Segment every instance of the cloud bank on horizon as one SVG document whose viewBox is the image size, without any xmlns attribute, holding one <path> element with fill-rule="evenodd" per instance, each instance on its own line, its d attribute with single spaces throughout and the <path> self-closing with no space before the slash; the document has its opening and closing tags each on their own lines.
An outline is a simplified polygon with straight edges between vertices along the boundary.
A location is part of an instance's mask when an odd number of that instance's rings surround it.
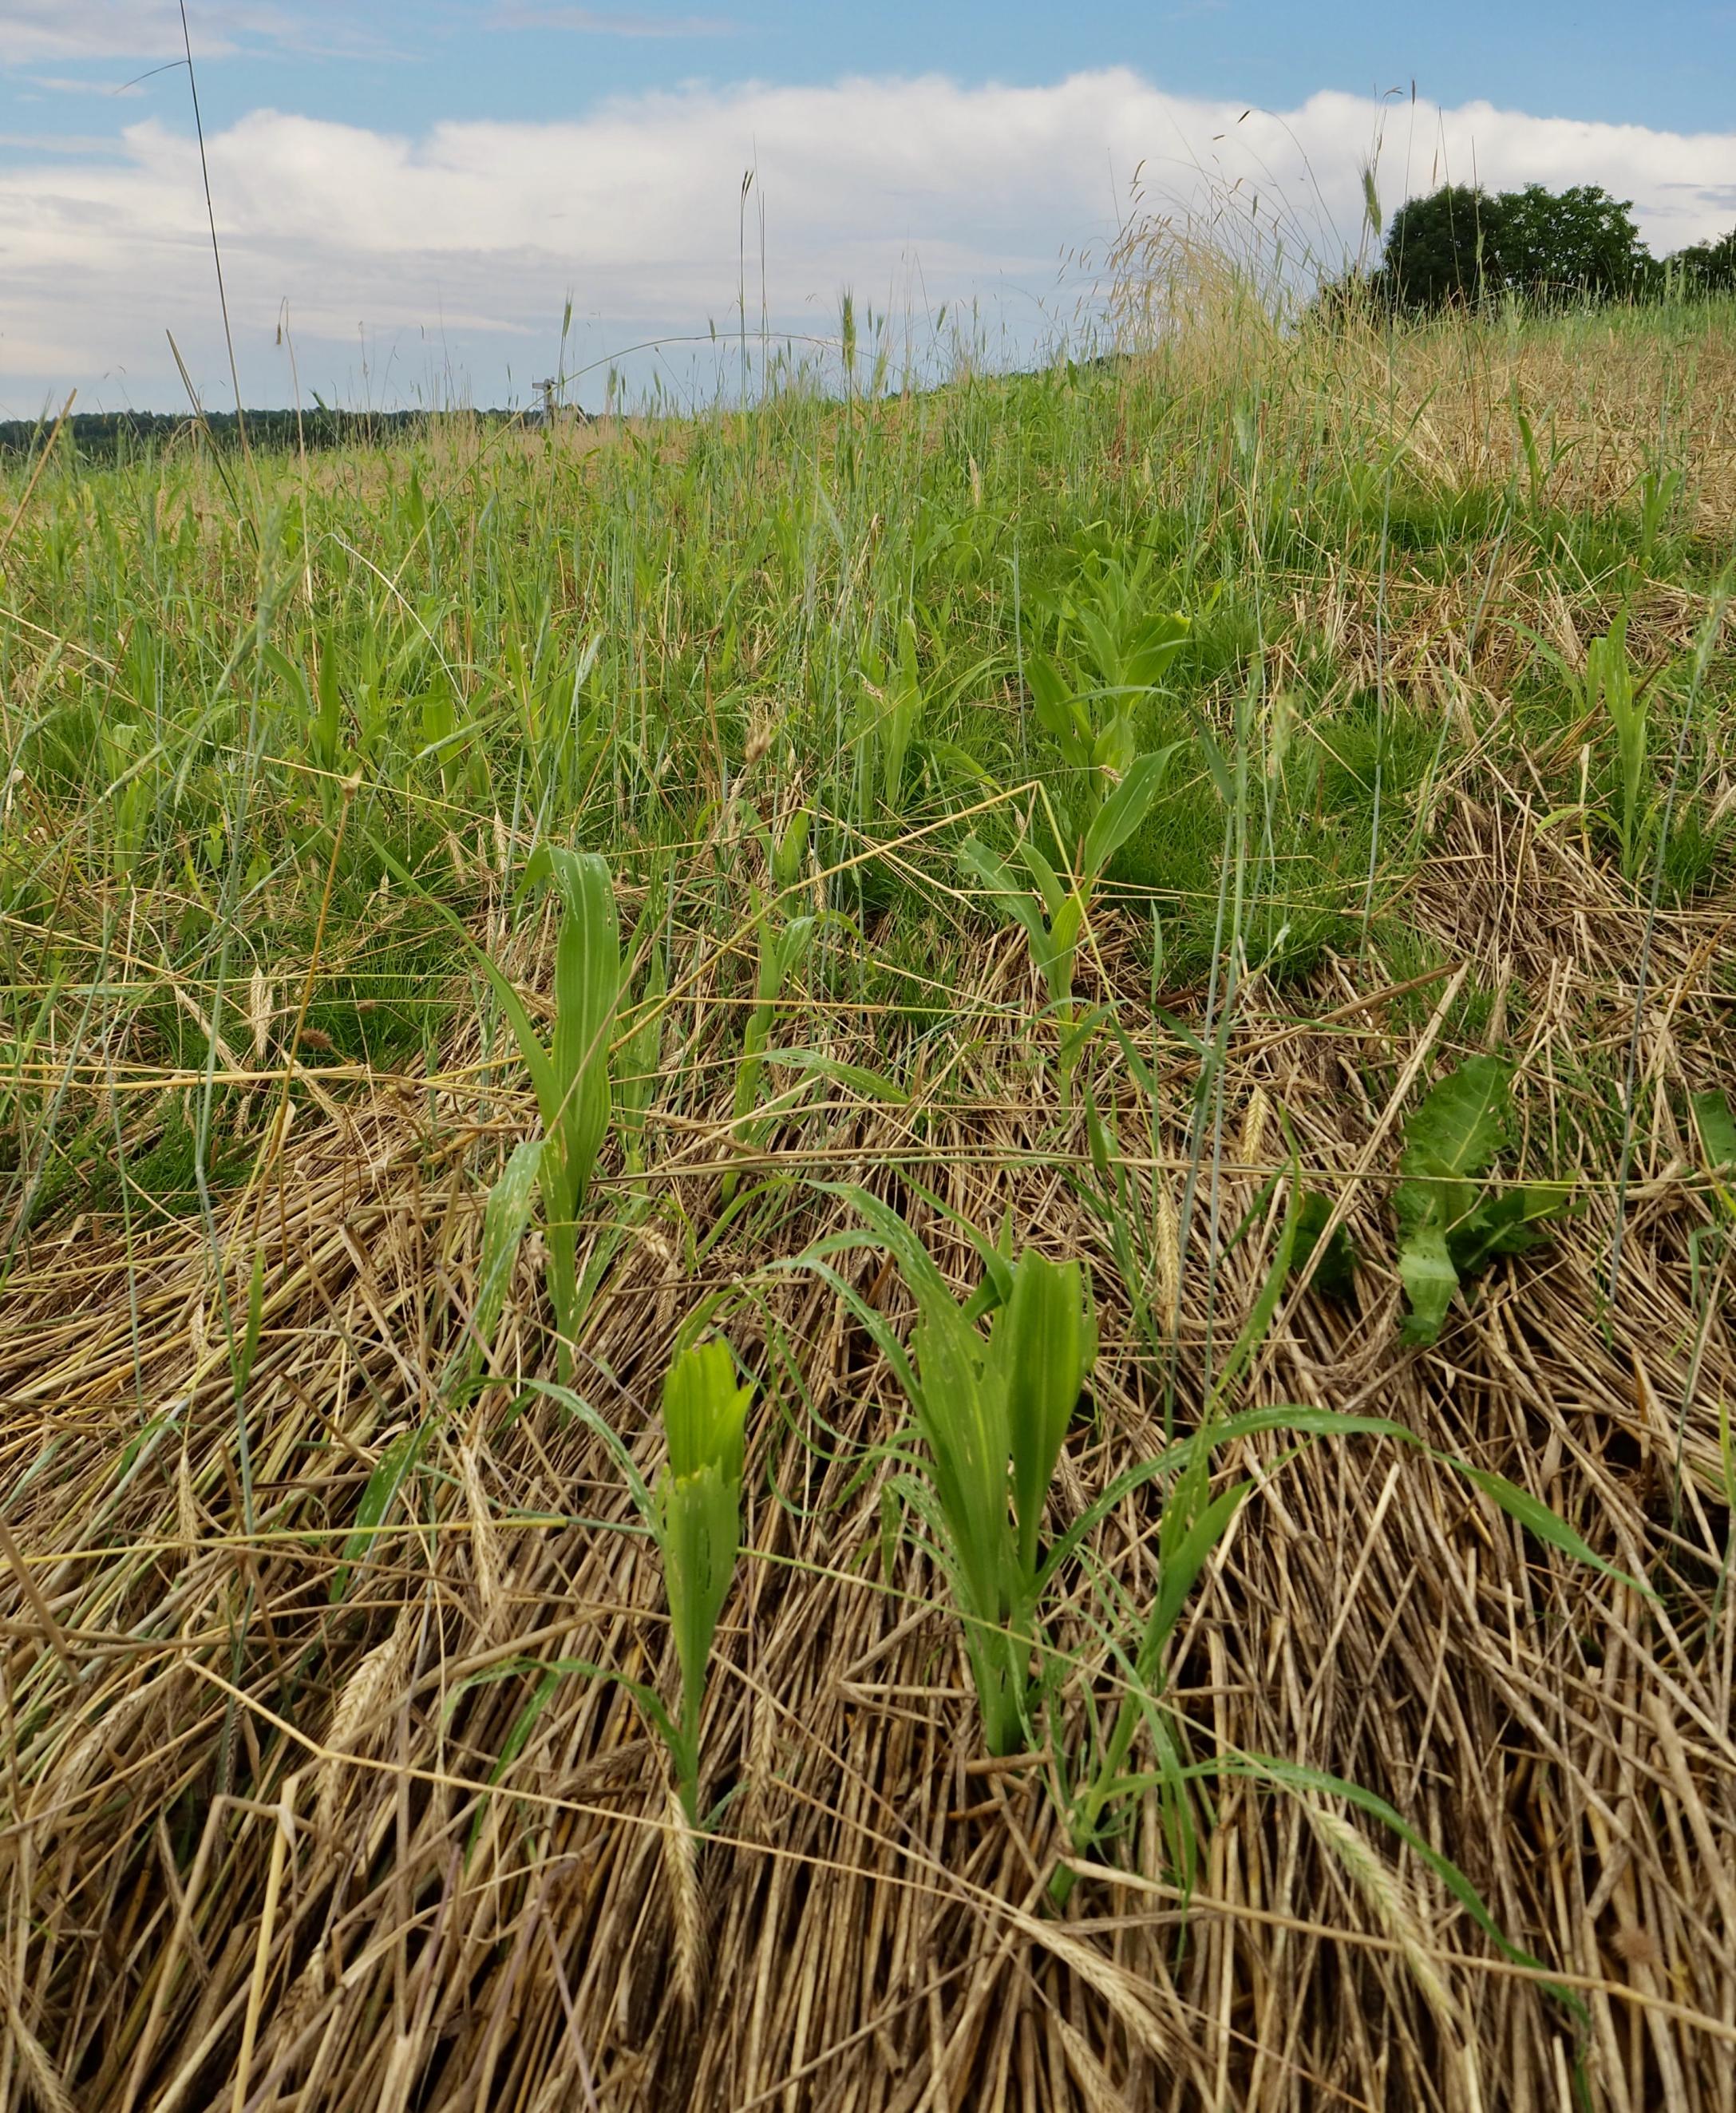
<svg viewBox="0 0 1736 2113">
<path fill-rule="evenodd" d="M 1078 73 L 1047 87 L 966 86 L 942 77 L 843 80 L 822 86 L 695 87 L 612 98 L 567 122 L 444 121 L 414 137 L 264 108 L 207 136 L 212 187 L 244 394 L 251 405 L 289 401 L 291 377 L 277 329 L 287 303 L 302 390 L 345 401 L 522 400 L 554 361 L 564 302 L 574 302 L 571 367 L 645 336 L 736 331 L 745 285 L 748 326 L 827 334 L 844 286 L 900 323 L 973 302 L 990 342 L 1016 353 L 1052 340 L 1090 303 L 1091 266 L 1136 194 L 1147 212 L 1256 212 L 1328 269 L 1355 251 L 1362 231 L 1361 164 L 1374 155 L 1385 207 L 1439 181 L 1598 183 L 1633 203 L 1643 234 L 1659 253 L 1724 232 L 1736 221 L 1736 131 L 1693 134 L 1534 116 L 1474 102 L 1451 110 L 1324 92 L 1282 113 L 1167 93 L 1129 69 Z M 171 330 L 212 408 L 230 399 L 198 154 L 193 137 L 151 118 L 103 140 L 13 142 L 0 174 L 0 415 L 28 415 L 76 383 L 82 407 L 183 408 L 166 332 Z M 680 354 L 647 355 L 678 378 Z"/>
</svg>

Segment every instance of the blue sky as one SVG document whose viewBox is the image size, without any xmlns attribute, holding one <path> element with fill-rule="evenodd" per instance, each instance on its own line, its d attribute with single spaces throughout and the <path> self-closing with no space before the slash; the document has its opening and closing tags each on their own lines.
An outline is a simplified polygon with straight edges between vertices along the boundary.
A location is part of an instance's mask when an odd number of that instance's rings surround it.
<svg viewBox="0 0 1736 2113">
<path fill-rule="evenodd" d="M 1602 180 L 1635 205 L 1657 249 L 1736 225 L 1736 5 L 1463 0 L 1455 7 L 1196 0 L 1150 3 L 887 0 L 863 9 L 768 0 L 624 0 L 587 9 L 554 0 L 189 0 L 216 207 L 250 399 L 286 401 L 290 385 L 276 326 L 288 313 L 304 386 L 352 399 L 518 399 L 558 357 L 559 315 L 572 294 L 582 364 L 644 335 L 704 331 L 735 304 L 740 172 L 755 162 L 766 217 L 765 306 L 775 324 L 822 335 L 843 284 L 911 324 L 945 302 L 974 303 L 988 335 L 1017 349 L 1075 325 L 1105 243 L 1136 210 L 1239 214 L 1255 194 L 1290 217 L 1289 253 L 1343 254 L 1359 240 L 1360 162 L 1376 154 L 1387 204 L 1446 174 L 1492 182 Z M 185 71 L 148 73 L 179 53 L 176 0 L 0 0 L 0 415 L 25 410 L 76 382 L 82 402 L 176 404 L 180 390 L 163 332 L 171 329 L 213 403 L 226 397 Z"/>
<path fill-rule="evenodd" d="M 191 2 L 195 39 L 239 48 L 212 70 L 204 88 L 214 116 L 264 105 L 309 110 L 354 123 L 416 129 L 434 116 L 561 117 L 601 96 L 704 80 L 825 83 L 847 75 L 941 71 L 962 81 L 1040 85 L 1073 72 L 1126 65 L 1176 92 L 1289 107 L 1320 88 L 1365 94 L 1410 86 L 1449 106 L 1482 98 L 1534 115 L 1568 116 L 1682 130 L 1720 130 L 1728 123 L 1736 71 L 1736 7 L 1701 0 L 1664 0 L 1638 10 L 1627 0 L 1460 0 L 1451 7 L 1349 0 L 1321 7 L 1285 0 L 880 0 L 868 7 L 743 0 L 580 7 L 536 0 L 378 0 L 367 8 L 308 0 L 253 7 Z M 15 130 L 84 130 L 93 113 L 80 106 L 46 114 L 28 103 L 33 72 L 110 84 L 127 75 L 110 60 L 171 57 L 179 25 L 168 7 L 83 7 L 78 0 L 0 0 L 0 54 Z M 65 25 L 52 63 L 16 63 L 7 26 L 32 20 Z"/>
</svg>

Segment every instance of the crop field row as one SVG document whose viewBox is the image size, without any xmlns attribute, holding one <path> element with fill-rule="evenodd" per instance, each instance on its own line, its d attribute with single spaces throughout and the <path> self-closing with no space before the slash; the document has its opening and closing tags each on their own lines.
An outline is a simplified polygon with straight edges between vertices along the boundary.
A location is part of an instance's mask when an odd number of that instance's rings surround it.
<svg viewBox="0 0 1736 2113">
<path fill-rule="evenodd" d="M 904 392 L 854 367 L 832 394 L 792 376 L 755 408 L 529 430 L 457 420 L 306 458 L 179 441 L 99 468 L 39 450 L 0 489 L 0 2107 L 107 2109 L 1041 2108 L 1736 2109 L 1736 1618 L 1732 1610 L 1736 888 L 1736 340 L 1729 305 L 1279 330 L 1224 285 L 1201 285 L 1194 323 L 1117 358 Z"/>
</svg>

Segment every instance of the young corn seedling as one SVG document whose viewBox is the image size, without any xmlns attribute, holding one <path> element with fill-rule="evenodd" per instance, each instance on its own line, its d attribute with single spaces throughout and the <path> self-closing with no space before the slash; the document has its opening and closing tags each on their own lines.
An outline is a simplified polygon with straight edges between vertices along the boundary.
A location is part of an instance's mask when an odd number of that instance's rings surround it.
<svg viewBox="0 0 1736 2113">
<path fill-rule="evenodd" d="M 1613 814 L 1607 819 L 1617 839 L 1622 878 L 1632 885 L 1644 869 L 1655 838 L 1658 818 L 1647 766 L 1651 677 L 1637 682 L 1626 643 L 1629 609 L 1624 605 L 1605 634 L 1591 641 L 1586 650 L 1585 671 L 1582 679 L 1556 648 L 1532 632 L 1524 632 L 1552 663 L 1568 689 L 1577 720 L 1588 731 L 1605 719 L 1614 743 Z"/>
<path fill-rule="evenodd" d="M 1643 868 L 1652 833 L 1652 803 L 1647 797 L 1647 727 L 1649 711 L 1645 684 L 1636 684 L 1626 646 L 1627 610 L 1624 608 L 1606 636 L 1592 641 L 1587 650 L 1586 692 L 1594 711 L 1600 703 L 1608 716 L 1616 749 L 1619 835 L 1622 877 L 1631 884 Z"/>
<path fill-rule="evenodd" d="M 804 913 L 779 923 L 776 902 L 797 885 L 807 845 L 812 810 L 800 810 L 776 839 L 763 823 L 754 829 L 765 850 L 777 897 L 767 903 L 755 892 L 751 898 L 757 922 L 758 965 L 755 1000 L 744 1032 L 742 1050 L 733 1085 L 731 1136 L 749 1147 L 765 1134 L 768 1124 L 753 1121 L 767 1062 L 801 1057 L 805 1066 L 827 1068 L 808 1052 L 769 1047 L 780 1002 L 788 981 L 806 956 L 822 925 L 833 921 L 854 929 L 838 912 Z M 740 1175 L 732 1170 L 722 1176 L 721 1198 L 726 1207 L 734 1200 Z"/>
<path fill-rule="evenodd" d="M 570 1379 L 573 1348 L 582 1316 L 577 1268 L 578 1220 L 608 1128 L 611 1107 L 609 1055 L 623 973 L 613 888 L 607 863 L 597 856 L 551 847 L 535 855 L 530 878 L 540 869 L 551 878 L 563 904 L 556 954 L 554 1034 L 545 1048 L 511 982 L 485 956 L 481 961 L 507 1018 L 536 1094 L 544 1132 L 538 1174 L 544 1201 L 549 1286 L 558 1335 L 558 1363 L 563 1380 Z"/>
<path fill-rule="evenodd" d="M 896 659 L 890 664 L 879 653 L 865 654 L 862 677 L 863 692 L 854 743 L 855 752 L 854 803 L 858 823 L 866 828 L 874 817 L 877 801 L 895 817 L 902 812 L 904 787 L 911 745 L 923 723 L 924 700 L 917 656 L 917 633 L 914 620 L 907 615 L 899 627 Z"/>
<path fill-rule="evenodd" d="M 523 886 L 551 880 L 563 905 L 555 963 L 554 1033 L 545 1047 L 513 983 L 475 942 L 454 911 L 428 894 L 396 856 L 375 839 L 372 848 L 388 871 L 423 900 L 449 925 L 493 988 L 533 1084 L 544 1132 L 537 1172 L 544 1206 L 549 1292 L 555 1312 L 559 1371 L 563 1381 L 570 1378 L 573 1349 L 589 1289 L 580 1283 L 577 1265 L 578 1222 L 616 1103 L 611 1091 L 611 1050 L 625 976 L 613 883 L 607 861 L 599 856 L 545 845 L 535 851 L 525 871 Z M 649 1047 L 653 1022 L 662 1015 L 654 954 L 645 997 L 649 1015 L 636 1030 L 631 1052 L 636 1062 Z M 636 1139 L 644 1111 L 636 1095 L 651 1066 L 636 1071 L 619 1102 L 630 1140 Z"/>
<path fill-rule="evenodd" d="M 1025 673 L 1039 722 L 1057 742 L 1064 761 L 1078 774 L 1080 820 L 1086 826 L 1132 764 L 1138 747 L 1136 717 L 1139 705 L 1158 690 L 1163 674 L 1190 637 L 1190 619 L 1180 612 L 1152 609 L 1150 587 L 1150 554 L 1145 552 L 1133 560 L 1091 554 L 1079 582 L 1053 605 L 1057 659 L 1036 650 L 1026 656 Z"/>
<path fill-rule="evenodd" d="M 1078 948 L 1087 922 L 1091 897 L 1116 851 L 1141 825 L 1160 792 L 1179 744 L 1137 758 L 1105 801 L 1098 808 L 1081 842 L 1078 878 L 1064 880 L 1027 836 L 1021 837 L 1017 850 L 1038 893 L 1036 901 L 1009 866 L 973 834 L 961 848 L 960 862 L 968 875 L 982 883 L 1001 914 L 1018 924 L 1027 936 L 1032 963 L 1042 979 L 1060 1034 L 1063 1089 L 1068 1088 L 1083 1030 L 1074 1001 L 1074 972 Z"/>
<path fill-rule="evenodd" d="M 1088 1282 L 1080 1263 L 1057 1264 L 1028 1249 L 1014 1262 L 993 1250 L 983 1250 L 991 1275 L 976 1297 L 962 1308 L 921 1242 L 903 1217 L 864 1190 L 840 1189 L 869 1223 L 871 1236 L 850 1231 L 818 1244 L 804 1261 L 867 1242 L 890 1250 L 918 1310 L 908 1357 L 876 1309 L 862 1302 L 829 1268 L 824 1272 L 876 1336 L 909 1399 L 925 1457 L 918 1471 L 901 1473 L 891 1485 L 933 1531 L 960 1618 L 989 1752 L 1000 1757 L 1031 1744 L 1032 1658 L 1039 1641 L 1037 1611 L 1046 1572 L 1039 1558 L 1044 1508 L 1067 1429 L 1096 1357 L 1096 1330 Z M 986 1339 L 975 1324 L 978 1311 L 999 1306 Z"/>
<path fill-rule="evenodd" d="M 613 1454 L 662 1559 L 679 1673 L 679 1698 L 672 1713 L 654 1689 L 590 1661 L 562 1660 L 558 1668 L 616 1682 L 631 1693 L 667 1748 L 689 1826 L 699 1828 L 699 1733 L 710 1653 L 739 1553 L 745 1418 L 754 1390 L 737 1382 L 735 1359 L 727 1342 L 714 1337 L 682 1350 L 666 1374 L 661 1403 L 668 1458 L 654 1490 L 649 1489 L 619 1435 L 592 1408 L 567 1388 L 537 1385 L 594 1431 Z"/>
<path fill-rule="evenodd" d="M 714 1339 L 687 1350 L 670 1369 L 662 1400 L 669 1462 L 657 1488 L 656 1512 L 681 1686 L 678 1714 L 663 1727 L 677 1773 L 679 1791 L 690 1824 L 698 1826 L 699 1721 L 711 1647 L 739 1553 L 745 1417 L 753 1389 L 736 1385 L 735 1362 L 727 1342 Z"/>
<path fill-rule="evenodd" d="M 863 691 L 851 744 L 855 756 L 850 801 L 857 827 L 868 833 L 882 814 L 895 823 L 905 814 L 913 753 L 919 754 L 930 769 L 951 776 L 981 777 L 980 765 L 956 744 L 930 737 L 927 728 L 943 720 L 969 688 L 998 664 L 995 654 L 924 678 L 918 660 L 918 635 L 914 618 L 907 614 L 899 625 L 895 653 L 890 657 L 873 647 L 864 652 L 860 674 Z"/>
</svg>

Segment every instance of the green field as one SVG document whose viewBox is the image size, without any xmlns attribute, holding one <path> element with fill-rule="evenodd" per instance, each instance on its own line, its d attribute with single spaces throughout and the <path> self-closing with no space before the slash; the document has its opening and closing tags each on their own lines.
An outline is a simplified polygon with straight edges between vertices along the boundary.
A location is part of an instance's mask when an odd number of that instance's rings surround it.
<svg viewBox="0 0 1736 2113">
<path fill-rule="evenodd" d="M 40 449 L 0 484 L 0 974 L 2 2104 L 95 2109 L 1253 2107 L 1720 2109 L 1736 2103 L 1736 1746 L 1732 1746 L 1736 999 L 1736 311 L 1727 300 L 1551 317 L 1278 326 L 1232 287 L 1201 281 L 1189 325 L 1098 363 L 901 390 L 865 349 L 825 387 L 792 373 L 754 408 L 540 430 L 446 419 L 381 449 L 265 455 L 182 440 L 106 468 Z"/>
</svg>

